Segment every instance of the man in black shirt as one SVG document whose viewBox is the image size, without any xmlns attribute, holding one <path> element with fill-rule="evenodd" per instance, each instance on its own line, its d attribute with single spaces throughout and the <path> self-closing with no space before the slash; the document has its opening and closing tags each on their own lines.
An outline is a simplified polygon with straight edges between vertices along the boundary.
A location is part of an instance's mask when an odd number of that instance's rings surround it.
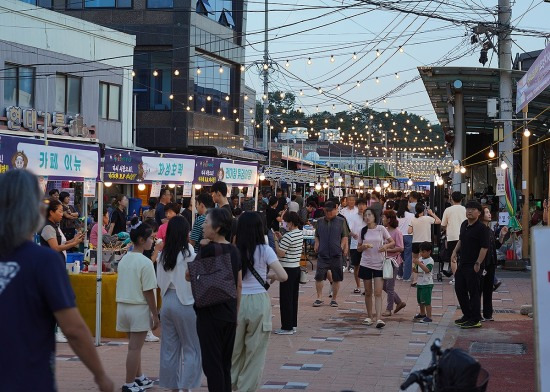
<svg viewBox="0 0 550 392">
<path fill-rule="evenodd" d="M 268 228 L 273 230 L 274 231 L 279 231 L 280 227 L 280 220 L 278 219 L 279 215 L 277 211 L 278 198 L 272 196 L 269 200 L 269 205 L 266 211 L 266 221 Z"/>
<path fill-rule="evenodd" d="M 165 205 L 171 201 L 171 192 L 169 188 L 163 188 L 160 193 L 159 198 L 159 202 L 156 207 L 155 214 L 155 220 L 158 226 L 164 223 L 167 223 L 168 221 L 166 218 L 164 209 Z"/>
<path fill-rule="evenodd" d="M 283 190 L 282 189 L 278 189 L 276 193 L 276 196 L 278 200 L 278 204 L 276 209 L 277 211 L 277 213 L 279 213 L 284 210 L 287 204 L 287 201 L 283 194 Z"/>
<path fill-rule="evenodd" d="M 480 277 L 480 273 L 481 264 L 485 259 L 489 246 L 489 233 L 485 226 L 479 219 L 484 210 L 478 201 L 469 201 L 466 205 L 466 212 L 467 220 L 463 222 L 461 226 L 459 240 L 451 257 L 452 269 L 455 276 L 455 291 L 464 316 L 454 322 L 462 328 L 481 328 Z M 460 255 L 459 262 L 457 265 L 457 255 Z"/>
<path fill-rule="evenodd" d="M 233 218 L 232 210 L 227 197 L 228 188 L 226 182 L 218 181 L 212 185 L 210 192 L 214 202 L 216 203 L 218 208 L 226 209 Z M 232 221 L 232 231 L 226 236 L 226 240 L 231 243 L 236 231 L 236 221 L 234 218 Z"/>
</svg>

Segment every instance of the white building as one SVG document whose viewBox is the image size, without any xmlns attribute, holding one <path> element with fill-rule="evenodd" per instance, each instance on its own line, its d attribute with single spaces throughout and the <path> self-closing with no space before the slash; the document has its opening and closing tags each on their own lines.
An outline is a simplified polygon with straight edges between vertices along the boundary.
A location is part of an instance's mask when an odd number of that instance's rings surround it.
<svg viewBox="0 0 550 392">
<path fill-rule="evenodd" d="M 0 5 L 0 88 L 3 92 L 0 96 L 0 132 L 15 133 L 19 135 L 43 133 L 45 119 L 49 118 L 48 134 L 52 138 L 69 139 L 73 137 L 96 139 L 103 143 L 117 147 L 130 147 L 133 143 L 133 86 L 132 75 L 135 37 L 104 27 L 17 0 L 1 0 Z"/>
</svg>

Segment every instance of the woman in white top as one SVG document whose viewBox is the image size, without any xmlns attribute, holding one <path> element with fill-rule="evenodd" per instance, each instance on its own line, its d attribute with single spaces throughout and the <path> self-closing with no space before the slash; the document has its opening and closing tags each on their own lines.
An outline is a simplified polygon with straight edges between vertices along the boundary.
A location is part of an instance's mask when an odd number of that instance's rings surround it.
<svg viewBox="0 0 550 392">
<path fill-rule="evenodd" d="M 402 279 L 406 281 L 410 281 L 412 272 L 412 235 L 408 233 L 408 229 L 411 222 L 415 215 L 408 211 L 409 207 L 408 200 L 404 199 L 398 201 L 397 217 L 399 224 L 398 228 L 403 235 L 404 249 L 402 256 L 403 262 L 400 266 L 397 277 L 398 280 Z"/>
<path fill-rule="evenodd" d="M 385 322 L 381 319 L 382 305 L 383 275 L 382 270 L 385 252 L 389 249 L 393 248 L 395 243 L 391 236 L 385 227 L 376 223 L 377 219 L 376 210 L 370 207 L 365 210 L 364 218 L 367 225 L 361 231 L 360 238 L 358 244 L 357 250 L 362 253 L 358 277 L 363 280 L 365 289 L 365 302 L 368 316 L 363 322 L 363 324 L 369 326 L 373 324 L 372 300 L 373 292 L 373 286 L 372 282 L 374 281 L 374 290 L 376 318 L 376 328 L 380 329 L 385 326 Z"/>
<path fill-rule="evenodd" d="M 176 216 L 169 221 L 163 250 L 159 258 L 159 265 L 157 269 L 157 281 L 162 297 L 162 304 L 161 321 L 163 326 L 161 343 L 160 362 L 159 385 L 167 389 L 188 391 L 201 386 L 202 371 L 200 346 L 196 326 L 196 314 L 193 308 L 194 300 L 191 289 L 191 285 L 184 277 L 188 268 L 187 263 L 195 259 L 194 249 L 189 243 L 190 226 L 184 216 Z"/>
<path fill-rule="evenodd" d="M 239 216 L 236 233 L 236 245 L 240 252 L 242 264 L 242 288 L 240 304 L 237 320 L 237 327 L 232 358 L 231 377 L 233 390 L 238 390 L 242 392 L 256 391 L 260 384 L 266 355 L 268 342 L 272 327 L 271 303 L 267 290 L 269 281 L 277 280 L 283 282 L 287 280 L 287 274 L 279 262 L 276 254 L 265 242 L 263 223 L 260 215 L 256 212 L 246 212 Z"/>
<path fill-rule="evenodd" d="M 424 204 L 418 202 L 415 206 L 416 215 L 409 225 L 408 230 L 408 234 L 413 234 L 412 245 L 412 258 L 418 260 L 420 251 L 420 244 L 423 242 L 427 242 L 432 243 L 432 224 L 441 224 L 441 220 L 435 215 L 431 209 L 426 210 L 428 215 L 424 215 L 425 208 Z M 413 270 L 413 281 L 411 284 L 412 287 L 416 287 L 417 271 Z"/>
</svg>

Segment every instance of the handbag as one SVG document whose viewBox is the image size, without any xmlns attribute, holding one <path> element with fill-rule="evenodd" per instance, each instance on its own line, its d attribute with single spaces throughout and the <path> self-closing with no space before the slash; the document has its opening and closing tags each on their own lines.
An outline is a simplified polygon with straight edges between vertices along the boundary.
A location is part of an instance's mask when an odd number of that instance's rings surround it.
<svg viewBox="0 0 550 392">
<path fill-rule="evenodd" d="M 234 279 L 231 261 L 231 252 L 224 253 L 221 245 L 214 242 L 215 256 L 201 257 L 201 252 L 194 261 L 188 263 L 192 293 L 195 301 L 196 308 L 202 308 L 224 303 L 237 298 L 236 284 Z"/>
<path fill-rule="evenodd" d="M 397 263 L 393 258 L 389 257 L 388 257 L 386 252 L 384 252 L 383 268 L 382 269 L 383 275 L 383 279 L 388 280 L 393 279 L 394 277 L 394 267 Z M 383 243 L 383 237 L 381 233 L 382 238 L 381 239 L 382 245 Z"/>
<path fill-rule="evenodd" d="M 308 273 L 307 269 L 301 268 L 300 266 L 300 277 L 299 282 L 300 284 L 304 284 L 308 283 L 309 280 L 307 275 Z"/>
</svg>

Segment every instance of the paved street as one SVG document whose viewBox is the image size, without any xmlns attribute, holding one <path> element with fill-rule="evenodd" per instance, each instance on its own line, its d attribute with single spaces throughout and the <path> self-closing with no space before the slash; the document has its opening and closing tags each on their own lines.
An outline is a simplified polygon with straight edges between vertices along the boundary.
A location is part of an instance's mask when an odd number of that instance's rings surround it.
<svg viewBox="0 0 550 392">
<path fill-rule="evenodd" d="M 442 284 L 437 282 L 433 292 L 434 324 L 413 323 L 411 319 L 415 313 L 416 291 L 404 282 L 397 282 L 397 291 L 408 304 L 399 314 L 386 319 L 387 325 L 383 330 L 362 326 L 361 321 L 365 317 L 363 296 L 352 294 L 353 286 L 351 274 L 346 273 L 338 308 L 329 308 L 327 296 L 324 306 L 315 309 L 311 305 L 315 297 L 313 275 L 310 271 L 310 283 L 301 286 L 298 333 L 293 336 L 271 336 L 261 388 L 266 390 L 355 391 L 396 392 L 410 370 L 425 367 L 429 360 L 429 346 L 436 337 L 442 338 L 445 348 L 456 344 L 467 351 L 472 341 L 508 341 L 519 342 L 523 332 L 529 332 L 528 355 L 532 359 L 532 320 L 518 314 L 520 306 L 531 302 L 531 289 L 529 273 L 517 272 L 503 272 L 499 270 L 497 274 L 505 282 L 494 296 L 494 305 L 498 312 L 495 316 L 496 321 L 485 325 L 481 330 L 462 331 L 451 324 L 458 316 L 453 288 L 446 278 Z M 57 372 L 60 391 L 78 391 L 95 390 L 91 375 L 76 358 L 67 344 L 58 344 Z M 118 340 L 99 348 L 101 359 L 118 386 L 123 384 L 126 349 L 124 340 Z M 484 367 L 495 372 L 511 368 L 516 360 L 520 363 L 525 362 L 525 356 L 480 355 L 479 359 Z M 142 355 L 144 372 L 153 379 L 158 376 L 160 343 L 146 343 Z M 491 379 L 489 391 L 503 390 L 518 391 L 513 388 L 514 377 L 502 378 L 498 376 Z M 280 327 L 278 297 L 278 288 L 275 284 L 270 290 L 273 307 L 273 329 Z M 530 390 L 524 388 L 526 377 L 534 378 L 532 365 L 523 365 L 532 369 L 522 377 L 522 390 Z M 201 391 L 205 391 L 206 381 L 204 377 Z M 328 286 L 324 291 L 328 296 Z M 163 391 L 157 387 L 152 390 Z"/>
</svg>

